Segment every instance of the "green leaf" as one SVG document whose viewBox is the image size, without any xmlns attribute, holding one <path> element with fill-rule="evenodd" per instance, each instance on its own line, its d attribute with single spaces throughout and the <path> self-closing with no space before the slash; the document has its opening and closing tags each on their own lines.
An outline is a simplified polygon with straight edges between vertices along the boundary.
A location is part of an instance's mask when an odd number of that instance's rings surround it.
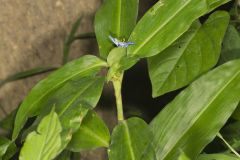
<svg viewBox="0 0 240 160">
<path fill-rule="evenodd" d="M 236 155 L 226 154 L 202 154 L 196 159 L 199 160 L 238 160 L 240 159 L 235 156 Z"/>
<path fill-rule="evenodd" d="M 80 27 L 82 17 L 79 17 L 73 25 L 70 32 L 69 36 L 68 36 L 66 41 L 67 43 L 71 43 L 71 42 L 74 38 L 77 31 L 78 31 L 79 25 Z"/>
<path fill-rule="evenodd" d="M 18 149 L 15 143 L 11 143 L 8 147 L 6 152 L 2 158 L 2 160 L 9 160 L 10 159 L 17 153 Z"/>
<path fill-rule="evenodd" d="M 100 98 L 105 80 L 105 78 L 99 77 L 88 77 L 86 78 L 82 78 L 78 80 L 74 81 L 71 81 L 65 85 L 51 97 L 52 98 L 47 101 L 50 102 L 55 102 L 58 107 L 56 107 L 56 112 L 58 113 L 63 129 L 63 131 L 61 135 L 62 141 L 62 149 L 63 147 L 64 149 L 71 139 L 73 134 L 78 130 L 81 124 L 83 119 L 86 115 L 89 109 L 93 109 L 97 104 Z"/>
<path fill-rule="evenodd" d="M 49 66 L 51 67 L 38 67 L 30 69 L 25 71 L 19 72 L 9 76 L 5 79 L 0 81 L 0 87 L 5 84 L 9 82 L 10 82 L 26 78 L 40 74 L 55 70 L 57 69 L 57 67 L 53 67 Z"/>
<path fill-rule="evenodd" d="M 50 114 L 43 118 L 43 119 L 40 123 L 37 129 L 37 131 L 32 132 L 28 135 L 24 144 L 21 150 L 19 158 L 21 160 L 49 160 L 54 159 L 57 155 L 61 146 L 61 138 L 60 133 L 62 130 L 62 128 L 57 114 L 56 114 L 53 109 Z"/>
<path fill-rule="evenodd" d="M 82 57 L 67 64 L 55 72 L 53 73 L 45 79 L 39 82 L 31 91 L 25 99 L 18 110 L 15 120 L 14 129 L 12 137 L 12 139 L 16 139 L 17 135 L 18 137 L 19 132 L 25 123 L 28 118 L 31 117 L 38 115 L 42 110 L 43 109 L 41 103 L 45 102 L 46 99 L 53 93 L 58 89 L 62 87 L 65 83 L 72 79 L 76 78 L 80 79 L 84 77 L 89 77 L 93 76 L 97 73 L 98 73 L 101 68 L 107 65 L 104 61 L 101 60 L 94 56 L 87 55 Z"/>
<path fill-rule="evenodd" d="M 126 55 L 126 48 L 124 48 L 118 47 L 120 48 L 116 48 L 112 49 L 107 58 L 107 62 L 110 67 L 115 67 L 116 65 L 116 69 L 118 67 L 119 69 L 120 65 L 119 63 Z"/>
<path fill-rule="evenodd" d="M 151 123 L 152 132 L 154 133 L 154 138 L 155 148 L 158 160 L 170 160 L 177 159 L 177 158 L 182 150 L 190 159 L 194 159 L 208 143 L 212 141 L 221 128 L 234 111 L 240 99 L 240 60 L 236 60 L 225 64 L 209 72 L 191 84 L 188 88 L 183 91 L 168 105 L 157 115 Z"/>
<path fill-rule="evenodd" d="M 82 150 L 98 148 L 99 147 L 107 147 L 109 146 L 110 134 L 108 129 L 104 122 L 95 112 L 91 111 L 90 110 L 85 118 L 84 118 L 82 123 L 79 129 L 74 134 L 71 141 L 68 146 L 68 149 L 75 152 L 78 152 Z"/>
<path fill-rule="evenodd" d="M 121 61 L 123 61 L 125 59 L 126 53 L 126 48 L 124 48 L 118 47 L 120 48 L 115 48 L 111 50 L 107 58 L 107 62 L 110 67 L 108 71 L 107 80 L 108 81 L 112 80 L 115 76 L 123 71 Z"/>
<path fill-rule="evenodd" d="M 107 79 L 109 81 L 117 75 L 115 74 L 118 74 L 124 71 L 130 67 L 134 64 L 136 63 L 136 59 L 133 58 L 133 59 L 126 56 L 127 52 L 126 54 L 127 49 L 122 47 L 118 47 L 111 50 L 107 58 L 107 60 L 109 67 Z"/>
<path fill-rule="evenodd" d="M 186 154 L 182 152 L 180 156 L 179 155 L 178 160 L 190 160 L 186 155 Z"/>
<path fill-rule="evenodd" d="M 237 30 L 233 25 L 229 25 L 223 41 L 221 56 L 219 62 L 219 64 L 222 64 L 228 61 L 240 58 L 240 38 L 239 34 Z"/>
<path fill-rule="evenodd" d="M 71 139 L 73 134 L 78 130 L 80 126 L 83 119 L 87 113 L 89 109 L 93 109 L 96 105 L 101 95 L 105 79 L 105 78 L 93 76 L 94 77 L 82 77 L 75 79 L 70 80 L 60 88 L 47 97 L 39 105 L 44 109 L 33 125 L 27 130 L 25 131 L 24 135 L 28 134 L 30 129 L 30 131 L 34 130 L 43 117 L 45 115 L 49 113 L 52 107 L 46 107 L 56 105 L 56 112 L 59 116 L 60 121 L 62 125 L 63 130 L 61 134 L 62 144 L 61 149 L 64 149 Z"/>
<path fill-rule="evenodd" d="M 230 0 L 186 0 L 182 1 L 170 0 L 164 0 L 166 1 L 159 0 L 144 16 L 139 22 L 133 31 L 128 41 L 130 41 L 136 44 L 128 47 L 127 54 L 131 57 L 135 57 L 140 58 L 153 56 L 160 53 L 170 45 L 177 39 L 185 32 L 186 32 L 193 22 L 195 20 L 201 16 L 211 11 L 217 7 L 229 1 Z"/>
<path fill-rule="evenodd" d="M 62 141 L 62 145 L 61 149 L 63 150 L 68 144 L 71 140 L 73 135 L 79 128 L 81 124 L 83 119 L 86 115 L 90 107 L 87 107 L 87 105 L 83 105 L 79 104 L 80 105 L 76 106 L 73 105 L 66 110 L 65 112 L 60 115 L 59 116 L 63 129 L 61 136 Z"/>
<path fill-rule="evenodd" d="M 64 43 L 63 50 L 63 61 L 62 59 L 63 63 L 62 61 L 63 64 L 67 63 L 70 50 L 71 45 L 74 40 L 75 35 L 81 23 L 81 21 L 82 17 L 79 17 L 73 25 L 71 29 L 71 31 Z"/>
<path fill-rule="evenodd" d="M 156 97 L 166 93 L 180 88 L 187 85 L 195 79 L 200 75 L 216 65 L 221 51 L 221 45 L 223 37 L 228 25 L 229 21 L 229 16 L 227 12 L 220 11 L 212 14 L 202 27 L 198 22 L 193 23 L 192 27 L 179 39 L 173 44 L 161 53 L 148 59 L 148 65 L 150 78 L 152 83 L 153 97 Z"/>
<path fill-rule="evenodd" d="M 217 133 L 217 137 L 220 138 L 225 145 L 228 149 L 229 151 L 233 153 L 238 157 L 240 158 L 240 155 L 239 154 L 227 141 L 221 134 L 222 133 Z"/>
<path fill-rule="evenodd" d="M 123 41 L 128 39 L 136 23 L 136 21 L 138 13 L 138 6 L 139 0 L 105 0 L 103 4 L 99 10 L 96 14 L 95 21 L 95 31 L 99 47 L 101 57 L 106 58 L 107 58 L 108 55 L 111 49 L 115 48 L 114 47 L 113 43 L 109 40 L 109 35 L 110 35 Z"/>
<path fill-rule="evenodd" d="M 141 119 L 137 118 L 130 118 L 130 119 L 122 121 L 114 128 L 111 139 L 111 143 L 108 151 L 109 159 L 110 160 L 154 160 L 156 159 L 155 154 L 153 148 L 150 147 L 152 142 L 152 134 L 151 134 L 149 126 Z"/>
<path fill-rule="evenodd" d="M 5 153 L 6 153 L 8 148 L 11 144 L 12 142 L 8 139 L 4 137 L 0 137 L 0 157 L 3 157 Z"/>
</svg>

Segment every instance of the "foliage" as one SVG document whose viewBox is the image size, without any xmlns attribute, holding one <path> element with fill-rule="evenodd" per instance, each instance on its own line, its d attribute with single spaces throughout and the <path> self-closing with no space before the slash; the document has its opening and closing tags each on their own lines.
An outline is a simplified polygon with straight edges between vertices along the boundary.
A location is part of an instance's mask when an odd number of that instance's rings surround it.
<svg viewBox="0 0 240 160">
<path fill-rule="evenodd" d="M 15 74 L 0 82 L 0 85 L 44 72 L 55 70 L 49 76 L 38 83 L 25 98 L 17 110 L 0 122 L 0 127 L 12 135 L 10 139 L 6 137 L 0 137 L 0 157 L 4 160 L 19 157 L 20 160 L 44 160 L 77 159 L 75 155 L 85 150 L 91 150 L 101 147 L 107 148 L 109 160 L 213 160 L 234 160 L 240 158 L 240 132 L 239 128 L 240 112 L 239 106 L 240 96 L 240 40 L 238 28 L 240 21 L 238 14 L 238 0 L 233 6 L 231 12 L 221 11 L 217 8 L 225 4 L 230 0 L 160 0 L 146 12 L 141 19 L 137 21 L 139 0 L 105 0 L 95 16 L 94 26 L 100 54 L 100 58 L 92 55 L 86 55 L 68 63 L 71 44 L 77 39 L 96 38 L 92 33 L 88 33 L 80 35 L 76 34 L 81 22 L 81 18 L 77 19 L 64 43 L 63 54 L 63 66 L 58 68 L 48 67 L 41 67 Z M 135 117 L 125 118 L 124 114 L 121 91 L 124 72 L 142 59 L 148 60 L 148 71 L 152 86 L 152 97 L 158 97 L 173 91 L 179 90 L 178 95 L 170 102 L 148 123 L 144 121 L 143 117 Z M 106 124 L 94 110 L 100 98 L 105 83 L 112 83 L 115 93 L 118 123 L 111 133 Z M 224 148 L 217 153 L 208 150 L 208 144 L 215 145 L 216 140 L 221 140 Z"/>
<path fill-rule="evenodd" d="M 58 153 L 60 149 L 61 145 L 61 138 L 60 134 L 62 130 L 61 124 L 59 120 L 58 115 L 52 110 L 50 114 L 44 117 L 42 121 L 40 123 L 36 131 L 29 133 L 23 146 L 20 153 L 19 159 L 22 160 L 34 160 L 32 159 L 39 160 L 44 160 L 53 159 Z M 31 152 L 28 151 L 31 150 Z"/>
</svg>

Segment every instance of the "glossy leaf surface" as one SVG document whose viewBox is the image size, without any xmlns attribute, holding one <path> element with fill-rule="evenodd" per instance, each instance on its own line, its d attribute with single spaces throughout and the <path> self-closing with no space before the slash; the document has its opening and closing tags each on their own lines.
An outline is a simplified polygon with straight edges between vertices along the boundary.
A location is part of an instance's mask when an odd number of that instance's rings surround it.
<svg viewBox="0 0 240 160">
<path fill-rule="evenodd" d="M 120 122 L 114 129 L 111 138 L 111 143 L 108 151 L 109 159 L 110 160 L 154 160 L 156 159 L 155 154 L 153 148 L 150 147 L 152 142 L 152 135 L 150 131 L 149 126 L 142 120 L 138 118 L 130 118 L 130 119 Z"/>
<path fill-rule="evenodd" d="M 67 64 L 60 69 L 53 73 L 45 79 L 39 82 L 31 91 L 25 99 L 21 105 L 17 113 L 15 120 L 14 129 L 13 133 L 12 138 L 15 139 L 28 118 L 39 114 L 42 108 L 41 103 L 45 102 L 48 97 L 55 91 L 60 88 L 67 82 L 72 79 L 77 78 L 92 76 L 94 76 L 102 67 L 106 66 L 106 63 L 98 58 L 94 56 L 87 55 L 82 57 Z"/>
<path fill-rule="evenodd" d="M 87 112 L 89 109 L 87 106 L 80 104 L 76 106 L 73 105 L 70 107 L 63 113 L 59 116 L 63 129 L 62 134 L 61 132 L 62 145 L 61 149 L 64 149 L 68 144 L 72 138 L 72 136 L 79 128 L 81 124 L 84 117 L 86 116 Z"/>
<path fill-rule="evenodd" d="M 56 112 L 59 116 L 60 121 L 62 125 L 63 130 L 61 134 L 62 144 L 62 148 L 63 150 L 71 139 L 73 134 L 78 130 L 81 124 L 82 120 L 86 115 L 89 109 L 93 109 L 96 105 L 100 97 L 103 87 L 104 82 L 105 78 L 94 76 L 92 77 L 88 77 L 73 79 L 67 82 L 60 88 L 47 97 L 43 102 L 39 105 L 46 109 L 44 110 L 37 119 L 34 124 L 31 128 L 25 131 L 25 135 L 30 132 L 28 130 L 33 130 L 38 124 L 44 115 L 46 115 L 51 109 L 51 107 L 46 107 L 55 105 Z"/>
<path fill-rule="evenodd" d="M 236 60 L 225 64 L 209 72 L 191 84 L 188 88 L 183 91 L 168 105 L 159 113 L 151 123 L 152 131 L 154 134 L 154 140 L 157 157 L 158 160 L 169 160 L 176 159 L 182 150 L 191 160 L 195 158 L 209 142 L 211 142 L 233 112 L 237 106 L 238 102 L 240 99 L 240 60 Z"/>
<path fill-rule="evenodd" d="M 221 51 L 221 43 L 228 25 L 229 21 L 229 16 L 227 12 L 220 11 L 212 14 L 202 27 L 199 22 L 195 22 L 188 31 L 169 47 L 160 54 L 152 57 L 148 59 L 148 66 L 150 78 L 152 83 L 153 97 L 156 97 L 166 93 L 180 88 L 190 83 L 200 75 L 208 70 L 215 65 L 218 61 L 219 56 Z"/>
<path fill-rule="evenodd" d="M 110 35 L 115 38 L 117 38 L 122 41 L 127 40 L 133 29 L 136 23 L 138 12 L 138 0 L 104 0 L 103 4 L 97 13 L 95 17 L 95 31 L 99 47 L 101 57 L 106 58 L 107 58 L 108 55 L 111 49 L 115 48 L 114 47 L 113 43 L 110 41 L 109 36 Z"/>
<path fill-rule="evenodd" d="M 134 42 L 136 45 L 129 46 L 127 53 L 131 58 L 133 56 L 138 58 L 149 57 L 160 53 L 165 49 L 177 39 L 185 32 L 186 32 L 193 22 L 195 20 L 201 16 L 209 12 L 215 8 L 229 1 L 230 0 L 183 0 L 179 1 L 173 0 L 159 0 L 144 16 L 139 22 L 133 31 L 128 41 Z"/>
<path fill-rule="evenodd" d="M 108 129 L 106 125 L 102 119 L 94 112 L 93 111 L 89 111 L 89 112 L 85 118 L 84 118 L 82 123 L 80 127 L 74 134 L 71 141 L 68 146 L 68 149 L 72 150 L 70 151 L 78 152 L 82 150 L 90 149 L 94 149 L 100 147 L 107 147 L 109 146 L 110 134 Z"/>
<path fill-rule="evenodd" d="M 61 146 L 61 138 L 60 133 L 62 129 L 60 122 L 57 115 L 53 110 L 50 114 L 43 118 L 37 129 L 37 131 L 32 132 L 28 135 L 26 140 L 21 150 L 19 158 L 21 160 L 51 160 L 55 158 L 56 157 Z"/>
<path fill-rule="evenodd" d="M 66 146 L 69 142 L 71 140 L 72 136 L 79 128 L 81 124 L 83 119 L 86 115 L 89 109 L 93 109 L 96 106 L 99 99 L 101 95 L 105 79 L 106 78 L 98 77 L 87 77 L 74 81 L 70 81 L 54 94 L 48 102 L 56 102 L 56 104 L 59 104 L 59 107 L 56 107 L 56 112 L 58 113 L 63 129 L 63 131 L 61 135 L 62 141 L 62 148 L 66 147 Z"/>
</svg>

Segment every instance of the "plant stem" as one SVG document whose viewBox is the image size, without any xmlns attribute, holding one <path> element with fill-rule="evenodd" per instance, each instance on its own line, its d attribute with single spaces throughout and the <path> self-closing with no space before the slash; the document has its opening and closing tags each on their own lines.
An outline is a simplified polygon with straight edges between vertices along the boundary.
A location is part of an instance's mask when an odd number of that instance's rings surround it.
<svg viewBox="0 0 240 160">
<path fill-rule="evenodd" d="M 118 74 L 117 73 L 117 77 L 116 75 L 113 80 L 112 80 L 115 93 L 116 102 L 117 108 L 117 113 L 118 121 L 120 121 L 124 120 L 123 110 L 122 99 L 121 91 L 122 83 L 123 76 L 123 72 Z"/>
<path fill-rule="evenodd" d="M 232 147 L 223 137 L 219 132 L 217 135 L 226 145 L 239 159 L 240 157 L 240 156 L 238 152 L 233 148 Z"/>
</svg>

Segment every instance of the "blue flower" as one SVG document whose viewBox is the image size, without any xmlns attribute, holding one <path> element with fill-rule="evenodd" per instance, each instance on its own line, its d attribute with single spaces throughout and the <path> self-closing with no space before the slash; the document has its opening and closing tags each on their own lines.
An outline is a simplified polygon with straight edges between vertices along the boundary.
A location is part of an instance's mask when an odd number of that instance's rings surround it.
<svg viewBox="0 0 240 160">
<path fill-rule="evenodd" d="M 122 42 L 116 38 L 114 38 L 110 35 L 109 34 L 109 39 L 118 47 L 126 48 L 130 45 L 134 45 L 134 43 L 132 42 Z"/>
</svg>

